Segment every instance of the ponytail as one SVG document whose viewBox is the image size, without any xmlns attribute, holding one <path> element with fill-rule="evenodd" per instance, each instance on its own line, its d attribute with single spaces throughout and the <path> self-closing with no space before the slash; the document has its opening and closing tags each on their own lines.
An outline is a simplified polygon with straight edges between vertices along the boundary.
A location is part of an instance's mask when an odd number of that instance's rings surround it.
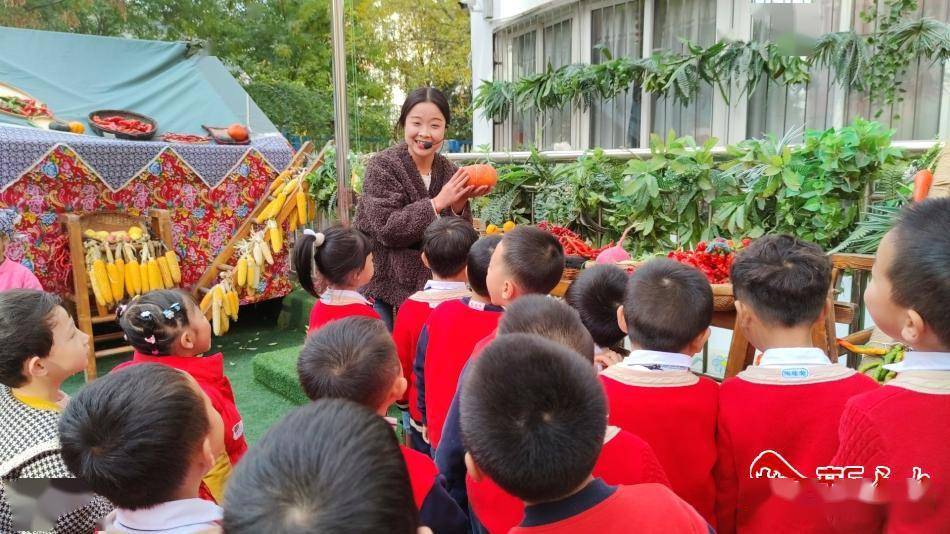
<svg viewBox="0 0 950 534">
<path fill-rule="evenodd" d="M 330 285 L 345 285 L 348 275 L 362 270 L 368 256 L 372 251 L 371 242 L 367 236 L 354 228 L 335 225 L 322 232 L 307 231 L 294 245 L 293 262 L 301 287 L 313 296 L 318 297 Z"/>
</svg>

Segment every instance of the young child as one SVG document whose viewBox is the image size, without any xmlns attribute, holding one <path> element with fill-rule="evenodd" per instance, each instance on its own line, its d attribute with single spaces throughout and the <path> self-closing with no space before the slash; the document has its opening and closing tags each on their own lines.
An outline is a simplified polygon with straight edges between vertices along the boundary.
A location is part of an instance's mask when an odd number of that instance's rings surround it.
<svg viewBox="0 0 950 534">
<path fill-rule="evenodd" d="M 13 209 L 0 209 L 0 292 L 12 289 L 33 289 L 43 291 L 42 286 L 32 271 L 20 263 L 6 259 L 6 249 L 12 239 L 16 234 L 16 226 L 20 218 L 19 213 Z"/>
<path fill-rule="evenodd" d="M 486 274 L 486 288 L 494 305 L 504 307 L 524 296 L 533 294 L 548 295 L 560 281 L 564 267 L 564 251 L 556 237 L 534 226 L 520 226 L 505 234 L 493 252 Z M 466 508 L 464 450 L 462 443 L 459 422 L 461 387 L 457 387 L 445 418 L 441 434 L 440 445 L 435 452 L 435 459 L 440 472 L 446 477 L 446 485 L 450 493 L 462 507 Z M 476 357 L 483 348 L 495 338 L 493 331 L 476 344 L 471 354 Z"/>
<path fill-rule="evenodd" d="M 438 447 L 446 414 L 455 392 L 459 375 L 477 343 L 495 330 L 504 308 L 492 304 L 485 282 L 489 263 L 495 249 L 500 241 L 499 236 L 489 236 L 473 243 L 468 257 L 467 268 L 472 295 L 463 299 L 443 303 L 433 310 L 420 331 L 414 367 L 414 373 L 417 386 L 417 406 L 427 442 L 433 449 Z"/>
<path fill-rule="evenodd" d="M 617 309 L 622 305 L 628 279 L 627 273 L 615 265 L 596 265 L 581 271 L 565 293 L 565 301 L 580 314 L 581 319 L 596 343 L 595 360 L 601 370 L 619 362 L 627 352 L 622 346 L 625 335 L 619 327 L 617 320 Z"/>
<path fill-rule="evenodd" d="M 372 279 L 374 272 L 372 246 L 367 236 L 353 227 L 333 226 L 322 232 L 307 230 L 294 246 L 293 264 L 302 288 L 318 299 L 311 312 L 308 332 L 313 332 L 331 321 L 353 315 L 379 318 L 371 303 L 357 291 Z"/>
<path fill-rule="evenodd" d="M 363 407 L 342 399 L 327 399 L 297 408 L 268 430 L 236 470 L 227 490 L 224 515 L 224 529 L 228 534 L 297 533 L 371 533 L 416 534 L 418 519 L 405 467 L 394 432 L 382 419 Z"/>
<path fill-rule="evenodd" d="M 463 385 L 465 394 L 461 399 L 461 427 L 466 450 L 465 463 L 475 481 L 488 476 L 503 489 L 522 500 L 525 505 L 524 520 L 512 532 L 589 532 L 601 534 L 636 532 L 685 532 L 708 533 L 708 526 L 695 510 L 661 484 L 648 484 L 612 486 L 591 474 L 601 453 L 606 429 L 606 400 L 591 363 L 565 347 L 535 335 L 508 334 L 497 337 L 474 361 Z"/>
<path fill-rule="evenodd" d="M 237 408 L 231 384 L 224 373 L 223 354 L 205 355 L 211 348 L 211 326 L 193 298 L 189 294 L 176 290 L 155 290 L 133 299 L 118 311 L 120 327 L 134 350 L 132 361 L 118 365 L 113 372 L 132 365 L 151 362 L 166 365 L 188 373 L 195 379 L 223 420 L 222 439 L 213 435 L 214 451 L 217 455 L 215 464 L 204 478 L 205 485 L 216 502 L 221 503 L 224 487 L 233 466 L 237 464 L 247 449 L 242 418 Z"/>
<path fill-rule="evenodd" d="M 418 408 L 418 395 L 413 369 L 419 335 L 432 310 L 442 302 L 459 299 L 470 296 L 466 266 L 472 245 L 478 240 L 478 234 L 469 222 L 457 217 L 446 216 L 438 219 L 427 228 L 422 240 L 422 261 L 432 272 L 433 278 L 427 282 L 423 290 L 413 294 L 400 306 L 395 321 L 393 334 L 402 367 L 403 374 L 409 385 L 406 395 L 399 403 L 401 409 L 409 411 L 408 416 L 404 414 L 404 427 L 410 446 L 419 451 L 429 454 L 429 446 L 423 439 L 421 426 L 422 416 Z"/>
<path fill-rule="evenodd" d="M 214 428 L 220 429 L 221 419 L 194 379 L 184 372 L 158 364 L 142 364 L 101 378 L 81 389 L 66 409 L 59 424 L 63 458 L 68 466 L 96 492 L 115 504 L 116 508 L 102 523 L 108 532 L 160 533 L 220 532 L 221 507 L 198 497 L 203 476 L 214 464 L 211 435 Z"/>
<path fill-rule="evenodd" d="M 305 394 L 314 401 L 331 398 L 341 398 L 360 403 L 385 418 L 389 406 L 405 394 L 406 381 L 401 372 L 396 348 L 382 321 L 363 317 L 350 317 L 332 323 L 308 337 L 298 361 L 298 374 Z M 421 522 L 440 533 L 467 532 L 467 520 L 464 513 L 446 491 L 433 461 L 426 455 L 406 447 L 400 447 L 407 467 L 416 505 L 419 509 Z"/>
<path fill-rule="evenodd" d="M 0 475 L 4 482 L 0 487 L 0 532 L 13 532 L 15 518 L 4 489 L 6 481 L 31 478 L 73 478 L 62 460 L 57 432 L 60 413 L 69 399 L 60 389 L 63 382 L 70 376 L 83 370 L 87 361 L 89 337 L 77 328 L 57 296 L 37 290 L 19 289 L 0 292 L 0 384 L 0 464 L 3 468 Z M 57 528 L 73 527 L 79 531 L 90 531 L 98 519 L 110 511 L 111 505 L 97 498 L 64 511 L 57 522 Z"/>
<path fill-rule="evenodd" d="M 594 343 L 576 311 L 561 301 L 538 295 L 530 295 L 519 299 L 507 308 L 498 328 L 498 337 L 519 333 L 537 335 L 571 349 L 593 364 L 594 360 Z M 593 476 L 602 478 L 607 484 L 632 484 L 656 482 L 668 486 L 669 482 L 652 449 L 640 438 L 616 427 L 608 426 L 601 452 L 593 469 Z M 506 533 L 520 523 L 524 514 L 524 505 L 519 499 L 503 491 L 490 478 L 484 477 L 478 483 L 469 475 L 466 479 L 467 493 L 474 520 L 490 533 Z"/>
<path fill-rule="evenodd" d="M 873 380 L 846 367 L 832 364 L 825 353 L 813 346 L 811 332 L 813 324 L 822 317 L 830 288 L 831 263 L 819 246 L 785 235 L 773 235 L 760 238 L 736 256 L 731 272 L 737 311 L 737 325 L 752 345 L 762 353 L 756 364 L 721 384 L 718 426 L 718 482 L 717 511 L 719 532 L 786 530 L 801 532 L 831 531 L 823 507 L 814 502 L 792 501 L 775 494 L 767 478 L 750 477 L 751 467 L 757 456 L 769 449 L 777 452 L 806 477 L 813 477 L 816 467 L 828 465 L 838 445 L 836 430 L 845 404 L 851 396 L 877 388 Z"/>
<path fill-rule="evenodd" d="M 624 303 L 617 311 L 620 329 L 628 332 L 633 351 L 620 363 L 608 368 L 600 374 L 609 404 L 609 423 L 636 434 L 652 446 L 670 480 L 673 491 L 700 512 L 711 524 L 715 524 L 714 508 L 716 491 L 713 471 L 716 461 L 716 420 L 718 401 L 718 385 L 709 378 L 697 376 L 690 372 L 691 356 L 700 351 L 708 337 L 713 308 L 712 290 L 707 280 L 698 270 L 667 259 L 653 259 L 637 269 L 629 280 Z"/>
<path fill-rule="evenodd" d="M 853 531 L 876 532 L 947 532 L 950 528 L 950 462 L 947 422 L 950 416 L 950 279 L 950 198 L 939 198 L 913 204 L 905 210 L 895 227 L 883 239 L 878 249 L 865 302 L 875 324 L 888 335 L 910 347 L 902 362 L 885 367 L 898 375 L 884 386 L 851 399 L 843 412 L 838 432 L 840 446 L 830 465 L 863 467 L 865 480 L 873 479 L 878 465 L 890 468 L 890 480 L 884 484 L 890 491 L 891 502 L 887 510 L 869 509 L 860 514 L 850 514 L 845 518 L 860 523 Z M 908 493 L 921 490 L 921 478 L 930 482 L 922 498 L 916 501 Z"/>
</svg>

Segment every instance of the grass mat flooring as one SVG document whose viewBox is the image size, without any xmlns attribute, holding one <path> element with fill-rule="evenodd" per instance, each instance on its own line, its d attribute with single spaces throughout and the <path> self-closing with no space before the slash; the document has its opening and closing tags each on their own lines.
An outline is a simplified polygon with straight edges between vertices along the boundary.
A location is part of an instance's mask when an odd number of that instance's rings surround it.
<svg viewBox="0 0 950 534">
<path fill-rule="evenodd" d="M 222 352 L 225 357 L 225 373 L 231 382 L 244 423 L 248 443 L 253 445 L 269 428 L 297 404 L 255 381 L 252 361 L 256 355 L 266 352 L 298 351 L 306 335 L 302 329 L 282 330 L 277 329 L 277 317 L 281 306 L 278 300 L 242 307 L 239 321 L 232 325 L 230 332 L 223 337 L 214 339 L 211 353 Z M 127 355 L 99 359 L 97 363 L 99 376 L 103 376 L 118 364 L 131 359 Z M 70 378 L 63 386 L 63 390 L 73 396 L 85 382 L 81 373 Z"/>
</svg>

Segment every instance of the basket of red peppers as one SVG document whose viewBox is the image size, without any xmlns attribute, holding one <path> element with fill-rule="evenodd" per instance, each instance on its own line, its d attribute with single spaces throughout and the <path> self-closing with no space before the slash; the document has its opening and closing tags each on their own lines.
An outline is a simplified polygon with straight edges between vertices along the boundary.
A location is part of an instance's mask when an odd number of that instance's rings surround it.
<svg viewBox="0 0 950 534">
<path fill-rule="evenodd" d="M 102 136 L 131 140 L 149 140 L 154 136 L 157 130 L 157 121 L 147 116 L 133 112 L 121 110 L 100 110 L 89 113 L 89 122 L 93 131 Z"/>
<path fill-rule="evenodd" d="M 563 247 L 565 256 L 575 256 L 591 260 L 595 259 L 600 252 L 613 246 L 613 242 L 599 248 L 595 248 L 590 245 L 576 233 L 565 227 L 556 225 L 546 222 L 541 222 L 537 226 L 541 229 L 553 234 L 558 240 Z"/>
</svg>

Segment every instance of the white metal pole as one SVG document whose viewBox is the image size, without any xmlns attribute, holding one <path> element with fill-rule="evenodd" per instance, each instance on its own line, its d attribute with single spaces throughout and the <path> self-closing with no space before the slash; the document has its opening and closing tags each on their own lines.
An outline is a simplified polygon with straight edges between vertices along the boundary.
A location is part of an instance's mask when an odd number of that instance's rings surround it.
<svg viewBox="0 0 950 534">
<path fill-rule="evenodd" d="M 350 220 L 350 213 L 351 195 L 348 180 L 347 156 L 349 151 L 348 134 L 346 87 L 346 63 L 343 0 L 332 0 L 331 8 L 334 98 L 336 161 L 338 192 L 337 190 L 338 215 L 341 224 L 347 225 Z"/>
</svg>

